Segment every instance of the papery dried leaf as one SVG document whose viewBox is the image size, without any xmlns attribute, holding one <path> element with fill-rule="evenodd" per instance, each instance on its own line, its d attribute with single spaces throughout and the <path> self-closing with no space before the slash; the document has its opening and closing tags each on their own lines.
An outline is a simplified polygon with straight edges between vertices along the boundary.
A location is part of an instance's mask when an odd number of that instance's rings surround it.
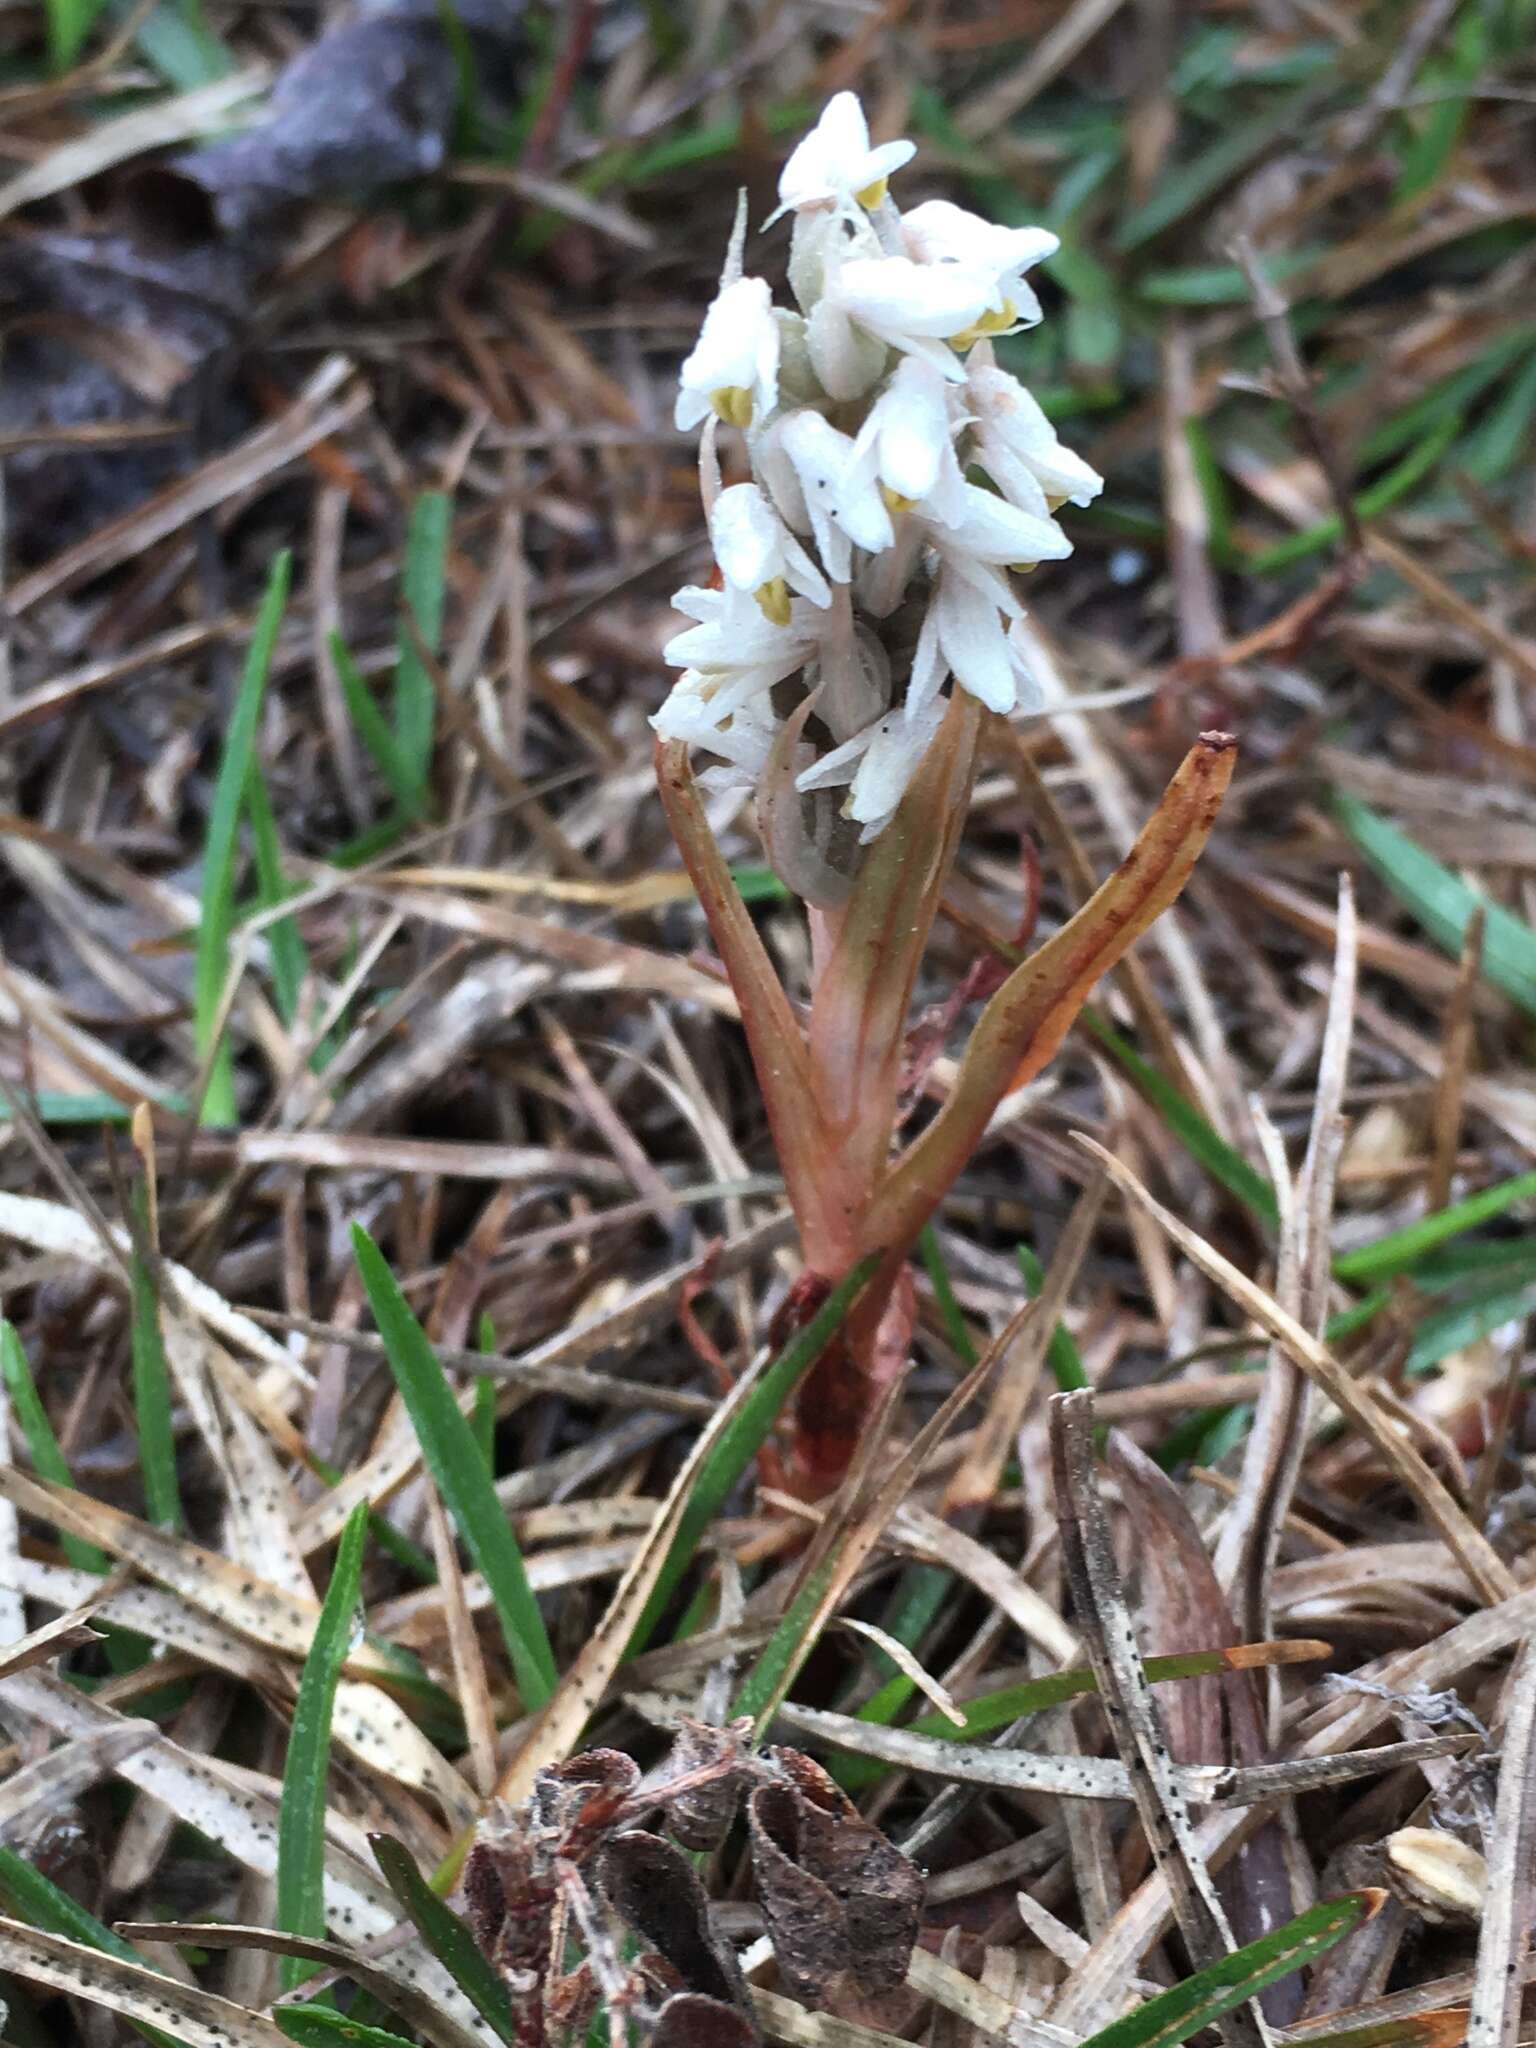
<svg viewBox="0 0 1536 2048">
<path fill-rule="evenodd" d="M 800 738 L 817 702 L 811 695 L 791 712 L 776 737 L 756 795 L 755 814 L 770 866 L 791 891 L 807 903 L 826 910 L 838 910 L 848 899 L 859 854 L 857 830 L 839 820 L 839 792 L 830 790 L 802 793 L 795 788 L 795 779 L 803 763 L 799 751 Z"/>
<path fill-rule="evenodd" d="M 666 1795 L 667 1828 L 684 1848 L 698 1852 L 712 1851 L 725 1839 L 740 1803 L 745 1778 L 730 1766 L 742 1751 L 742 1728 L 750 1736 L 750 1723 L 723 1729 L 686 1718 L 679 1727 L 670 1761 L 670 1776 L 693 1780 L 686 1789 Z"/>
<path fill-rule="evenodd" d="M 793 1783 L 759 1787 L 748 1806 L 753 1862 L 759 1896 L 781 1968 L 795 1994 L 817 2007 L 836 2004 L 845 1978 L 866 1995 L 893 1991 L 903 1984 L 919 1927 L 926 1882 L 917 1868 L 856 1810 L 818 1767 L 794 1751 L 774 1753 Z"/>
<path fill-rule="evenodd" d="M 987 1006 L 969 1043 L 949 1099 L 937 1116 L 896 1165 L 865 1220 L 866 1242 L 883 1247 L 892 1265 L 905 1258 L 932 1212 L 967 1162 L 1003 1096 L 1033 1078 L 1057 1050 L 1094 984 L 1177 898 L 1210 834 L 1235 765 L 1235 742 L 1225 733 L 1209 733 L 1191 749 L 1125 861 L 1076 915 L 1014 972 Z"/>
<path fill-rule="evenodd" d="M 551 1835 L 558 1843 L 558 1854 L 577 1863 L 594 1849 L 640 1781 L 640 1771 L 632 1757 L 610 1749 L 591 1749 L 538 1773 L 530 1805 L 534 1824 Z"/>
<path fill-rule="evenodd" d="M 597 1867 L 598 1885 L 620 1916 L 660 1954 L 686 1989 L 744 2013 L 750 2008 L 746 1985 L 730 1942 L 716 1936 L 710 1922 L 708 1901 L 698 1877 L 684 1852 L 657 1835 L 636 1830 L 617 1835 L 604 1849 Z"/>
</svg>

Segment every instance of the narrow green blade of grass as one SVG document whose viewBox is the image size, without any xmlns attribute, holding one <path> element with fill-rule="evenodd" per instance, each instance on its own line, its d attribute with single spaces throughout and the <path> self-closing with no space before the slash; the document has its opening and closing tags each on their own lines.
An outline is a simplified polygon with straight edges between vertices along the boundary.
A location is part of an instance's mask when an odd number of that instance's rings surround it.
<svg viewBox="0 0 1536 2048">
<path fill-rule="evenodd" d="M 421 1445 L 425 1463 L 492 1596 L 526 1711 L 538 1711 L 554 1692 L 558 1677 L 544 1622 L 528 1582 L 521 1553 L 467 1420 L 429 1343 L 385 1259 L 361 1225 L 353 1225 L 354 1252 L 396 1383 Z"/>
<path fill-rule="evenodd" d="M 131 1286 L 131 1320 L 130 1339 L 133 1395 L 146 1516 L 151 1525 L 174 1532 L 182 1526 L 169 1368 L 162 1331 L 156 1267 L 148 1236 L 147 1205 L 142 1187 L 136 1187 L 132 1199 L 130 1276 Z"/>
<path fill-rule="evenodd" d="M 1476 482 L 1487 485 L 1503 479 L 1533 443 L 1533 421 L 1536 417 L 1536 353 L 1528 357 L 1475 431 L 1468 435 L 1460 451 L 1460 468 Z"/>
<path fill-rule="evenodd" d="M 1278 1228 L 1279 1212 L 1272 1185 L 1238 1152 L 1225 1142 L 1198 1110 L 1097 1011 L 1086 1007 L 1079 1018 L 1156 1110 L 1186 1151 L 1211 1177 L 1265 1223 Z"/>
<path fill-rule="evenodd" d="M 1258 1940 L 1236 1950 L 1145 2003 L 1091 2037 L 1083 2048 L 1172 2048 L 1273 1983 L 1317 1959 L 1374 1913 L 1385 1893 L 1361 1891 L 1322 1903 Z"/>
<path fill-rule="evenodd" d="M 331 1578 L 300 1677 L 285 1765 L 278 1825 L 276 1889 L 276 1925 L 286 1933 L 323 1939 L 326 1934 L 324 1895 L 325 1828 L 333 1708 L 342 1668 L 358 1628 L 361 1568 L 368 1523 L 368 1503 L 360 1502 L 350 1515 L 340 1537 Z M 279 1963 L 284 1990 L 291 1990 L 313 1973 L 315 1965 L 302 1958 L 283 1956 Z"/>
<path fill-rule="evenodd" d="M 805 1640 L 818 1607 L 837 1567 L 837 1555 L 834 1549 L 801 1588 L 759 1654 L 730 1708 L 730 1719 L 748 1718 L 757 1726 L 780 1697 L 804 1651 Z"/>
<path fill-rule="evenodd" d="M 393 734 L 372 693 L 339 633 L 331 632 L 328 645 L 352 724 L 399 805 L 410 806 L 414 795 L 412 779 L 405 766 Z"/>
<path fill-rule="evenodd" d="M 1414 448 L 1384 476 L 1355 495 L 1356 510 L 1362 521 L 1376 518 L 1404 497 L 1429 474 L 1456 440 L 1462 426 L 1459 414 L 1437 422 Z M 1261 575 L 1276 572 L 1344 538 L 1342 517 L 1332 514 L 1319 522 L 1247 557 L 1245 567 L 1248 574 Z"/>
<path fill-rule="evenodd" d="M 849 1271 L 805 1327 L 795 1335 L 766 1370 L 735 1419 L 722 1434 L 709 1461 L 699 1473 L 657 1581 L 630 1642 L 629 1654 L 636 1654 L 643 1647 L 714 1518 L 762 1444 L 801 1377 L 823 1351 L 879 1262 L 873 1255 Z"/>
<path fill-rule="evenodd" d="M 469 1927 L 437 1895 L 404 1845 L 390 1836 L 376 1833 L 368 1837 L 381 1873 L 430 1950 L 450 1973 L 460 1990 L 503 2041 L 514 2039 L 508 1990 L 480 1950 Z"/>
<path fill-rule="evenodd" d="M 1536 930 L 1502 905 L 1482 897 L 1391 822 L 1349 792 L 1335 791 L 1332 800 L 1334 812 L 1373 870 L 1444 951 L 1458 958 L 1473 909 L 1481 904 L 1485 917 L 1481 967 L 1485 977 L 1529 1015 L 1536 1016 Z"/>
<path fill-rule="evenodd" d="M 67 71 L 75 60 L 96 18 L 103 10 L 106 0 L 47 0 L 47 17 L 50 63 L 56 72 Z"/>
<path fill-rule="evenodd" d="M 1536 1282 L 1528 1278 L 1523 1284 L 1491 1283 L 1473 1291 L 1469 1297 L 1430 1314 L 1417 1326 L 1404 1368 L 1411 1375 L 1426 1373 L 1451 1354 L 1464 1350 L 1506 1324 L 1524 1319 L 1536 1305 Z"/>
<path fill-rule="evenodd" d="M 1048 1342 L 1046 1357 L 1060 1392 L 1072 1392 L 1086 1389 L 1090 1385 L 1077 1345 L 1065 1325 L 1058 1321 Z M 1021 1243 L 1016 1246 L 1016 1259 L 1031 1296 L 1038 1296 L 1045 1283 L 1045 1268 L 1031 1246 Z"/>
<path fill-rule="evenodd" d="M 962 1742 L 975 1741 L 1011 1725 L 1014 1721 L 1039 1713 L 1096 1690 L 1096 1679 L 1091 1669 L 1085 1667 L 1054 1673 L 1005 1687 L 963 1703 L 964 1724 L 956 1724 L 935 1710 L 906 1724 L 910 1733 Z M 1219 1674 L 1232 1668 L 1223 1651 L 1211 1650 L 1145 1659 L 1148 1681 L 1161 1682 Z M 848 1791 L 860 1790 L 888 1775 L 895 1767 L 875 1759 L 847 1755 L 839 1758 L 835 1775 Z M 892 1716 L 874 1714 L 865 1709 L 857 1718 L 888 1724 Z"/>
<path fill-rule="evenodd" d="M 126 1128 L 132 1122 L 134 1108 L 103 1092 L 87 1091 L 77 1093 L 49 1090 L 23 1094 L 22 1099 L 38 1121 L 46 1125 L 68 1126 L 86 1124 L 105 1124 Z M 185 1097 L 173 1092 L 165 1092 L 152 1099 L 176 1115 L 186 1115 L 190 1107 Z M 0 1103 L 0 1124 L 13 1120 L 10 1103 Z"/>
<path fill-rule="evenodd" d="M 292 892 L 283 872 L 281 844 L 268 790 L 258 762 L 254 762 L 246 796 L 254 850 L 259 905 L 262 910 L 277 908 Z M 273 990 L 278 1012 L 285 1024 L 291 1026 L 297 1014 L 301 988 L 309 969 L 309 954 L 293 917 L 279 918 L 266 927 Z"/>
<path fill-rule="evenodd" d="M 292 559 L 285 549 L 273 562 L 245 662 L 216 777 L 204 849 L 201 913 L 197 936 L 194 1011 L 196 1042 L 200 1059 L 209 1059 L 230 959 L 230 938 L 233 922 L 238 829 L 254 761 L 261 704 L 286 603 Z M 206 1125 L 229 1126 L 237 1121 L 232 1060 L 227 1042 L 221 1042 L 212 1061 L 199 1119 Z"/>
<path fill-rule="evenodd" d="M 1278 136 L 1304 129 L 1319 101 L 1319 89 L 1311 83 L 1264 113 L 1234 124 L 1187 163 L 1169 166 L 1147 199 L 1124 216 L 1111 241 L 1121 253 L 1142 247 L 1232 180 L 1239 172 L 1265 152 Z"/>
<path fill-rule="evenodd" d="M 1359 445 L 1358 460 L 1362 465 L 1371 466 L 1419 440 L 1423 433 L 1449 416 L 1463 416 L 1487 388 L 1536 341 L 1536 329 L 1526 322 L 1494 338 L 1473 361 L 1444 377 L 1370 431 Z"/>
<path fill-rule="evenodd" d="M 1536 1172 L 1529 1172 L 1505 1180 L 1363 1246 L 1337 1256 L 1333 1264 L 1336 1277 L 1347 1283 L 1373 1283 L 1412 1269 L 1431 1252 L 1452 1239 L 1504 1213 L 1517 1204 L 1536 1199 Z"/>
<path fill-rule="evenodd" d="M 948 1339 L 957 1354 L 969 1368 L 977 1363 L 978 1356 L 955 1294 L 934 1226 L 930 1223 L 924 1229 L 919 1240 L 919 1250 L 935 1295 L 935 1299 Z"/>
<path fill-rule="evenodd" d="M 8 1321 L 0 1320 L 0 1373 L 38 1476 L 62 1487 L 73 1488 L 75 1483 L 40 1396 L 16 1329 Z M 60 1540 L 66 1557 L 73 1568 L 104 1575 L 112 1568 L 108 1555 L 95 1545 L 61 1531 Z"/>
<path fill-rule="evenodd" d="M 355 2020 L 333 2008 L 315 2004 L 302 2004 L 277 2009 L 273 2016 L 281 2030 L 301 2048 L 337 2048 L 337 2044 L 347 2044 L 347 2048 L 411 2048 L 411 2043 L 404 2037 L 392 2031 Z"/>
<path fill-rule="evenodd" d="M 24 1857 L 6 1845 L 0 1844 L 0 1904 L 8 1915 L 37 1928 L 95 1948 L 122 1961 L 152 1968 L 158 1966 L 56 1885 Z M 180 2048 L 176 2039 L 152 2028 L 131 2022 L 155 2048 Z"/>
<path fill-rule="evenodd" d="M 425 492 L 416 500 L 409 522 L 402 575 L 402 602 L 412 615 L 424 646 L 435 655 L 440 645 L 444 604 L 446 562 L 452 503 L 444 492 Z M 402 768 L 408 779 L 408 808 L 417 815 L 424 806 L 435 737 L 436 697 L 432 679 L 403 626 L 398 641 L 394 710 L 394 741 Z"/>
</svg>

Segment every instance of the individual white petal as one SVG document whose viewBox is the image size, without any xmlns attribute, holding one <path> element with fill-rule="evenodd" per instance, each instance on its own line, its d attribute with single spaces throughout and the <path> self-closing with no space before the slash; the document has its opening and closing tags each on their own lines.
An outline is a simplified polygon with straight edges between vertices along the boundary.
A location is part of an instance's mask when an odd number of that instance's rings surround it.
<svg viewBox="0 0 1536 2048">
<path fill-rule="evenodd" d="M 852 469 L 862 482 L 875 477 L 894 493 L 914 501 L 927 499 L 947 467 L 954 465 L 949 389 L 944 377 L 932 364 L 910 355 L 899 364 L 889 384 L 869 412 L 856 438 Z"/>
<path fill-rule="evenodd" d="M 946 200 L 935 199 L 915 207 L 902 216 L 902 242 L 914 258 L 924 264 L 961 264 L 991 271 L 995 278 L 1021 280 L 1023 272 L 1057 252 L 1060 239 L 1049 230 L 1031 226 L 1012 228 L 995 224 Z"/>
<path fill-rule="evenodd" d="M 750 394 L 753 420 L 762 420 L 775 405 L 780 338 L 766 281 L 744 276 L 724 287 L 708 309 L 697 341 L 681 370 L 674 422 L 686 431 L 708 416 L 717 393 L 742 390 Z"/>
<path fill-rule="evenodd" d="M 1009 653 L 1018 678 L 1017 709 L 1023 712 L 1038 712 L 1050 702 L 1050 679 L 1039 672 L 1032 658 L 1029 637 L 1022 622 L 1017 621 L 1008 628 Z"/>
<path fill-rule="evenodd" d="M 936 701 L 912 716 L 903 711 L 894 711 L 879 722 L 854 778 L 846 814 L 857 822 L 878 827 L 886 823 L 897 809 L 942 723 L 946 707 Z"/>
<path fill-rule="evenodd" d="M 890 545 L 894 536 L 887 511 L 874 485 L 862 490 L 846 487 L 854 443 L 817 413 L 805 409 L 784 422 L 782 445 L 795 468 L 825 569 L 835 582 L 847 582 L 851 564 L 849 542 L 875 551 Z"/>
<path fill-rule="evenodd" d="M 782 535 L 784 574 L 790 587 L 819 608 L 826 609 L 832 604 L 832 593 L 825 577 L 807 552 L 785 527 Z"/>
<path fill-rule="evenodd" d="M 995 277 L 984 269 L 960 265 L 927 266 L 904 256 L 859 257 L 842 264 L 832 288 L 840 305 L 856 320 L 894 345 L 904 346 L 906 337 L 945 337 L 969 328 L 999 303 Z"/>
<path fill-rule="evenodd" d="M 721 593 L 703 593 L 717 601 L 699 623 L 673 636 L 663 649 L 663 657 L 670 665 L 720 672 L 759 667 L 774 672 L 775 679 L 791 674 L 807 660 L 818 643 L 817 615 L 802 602 L 792 603 L 790 624 L 781 627 L 768 619 L 750 594 L 732 587 Z"/>
<path fill-rule="evenodd" d="M 728 583 L 751 592 L 783 571 L 783 528 L 763 492 L 753 483 L 739 483 L 720 492 L 710 516 L 710 535 L 716 559 Z"/>
<path fill-rule="evenodd" d="M 808 354 L 817 379 L 830 398 L 845 403 L 861 397 L 879 380 L 888 359 L 887 345 L 879 336 L 856 324 L 838 298 L 830 295 L 821 298 L 807 315 L 805 332 Z"/>
<path fill-rule="evenodd" d="M 1038 401 L 1017 379 L 988 364 L 977 365 L 973 357 L 968 374 L 968 389 L 976 414 L 978 451 L 989 473 L 1010 498 L 1021 503 L 1019 473 L 1025 469 L 1034 478 L 1041 495 L 1086 506 L 1099 495 L 1104 482 L 1085 460 L 1061 443 Z"/>
<path fill-rule="evenodd" d="M 905 704 L 906 716 L 914 718 L 922 715 L 936 699 L 949 670 L 940 646 L 937 604 L 931 600 L 925 612 L 913 658 Z"/>
<path fill-rule="evenodd" d="M 953 514 L 943 520 L 942 544 L 956 552 L 967 552 L 979 561 L 998 564 L 1028 563 L 1064 559 L 1072 553 L 1072 545 L 1053 520 L 1040 518 L 975 485 L 965 484 L 955 498 Z"/>
<path fill-rule="evenodd" d="M 831 750 L 795 777 L 795 788 L 803 794 L 819 789 L 844 786 L 850 783 L 878 727 L 878 720 L 854 735 L 841 745 Z"/>
<path fill-rule="evenodd" d="M 998 610 L 981 592 L 946 568 L 940 577 L 935 603 L 940 648 L 958 682 L 990 709 L 1004 714 L 1013 710 L 1017 700 L 1017 676 Z"/>
</svg>

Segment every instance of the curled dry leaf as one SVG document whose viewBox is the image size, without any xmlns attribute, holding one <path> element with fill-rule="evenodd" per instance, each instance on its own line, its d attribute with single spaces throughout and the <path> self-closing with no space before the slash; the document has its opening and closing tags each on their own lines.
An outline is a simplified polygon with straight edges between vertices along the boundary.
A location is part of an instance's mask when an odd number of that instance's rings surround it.
<svg viewBox="0 0 1536 2048">
<path fill-rule="evenodd" d="M 681 1850 L 657 1835 L 633 1829 L 611 1839 L 599 1859 L 597 1874 L 600 1888 L 621 1917 L 655 1950 L 686 1991 L 701 1994 L 711 2005 L 745 2014 L 750 2010 L 746 1985 L 730 1942 L 715 1935 L 710 1923 L 708 1901 L 691 1863 Z"/>
<path fill-rule="evenodd" d="M 796 1751 L 770 1752 L 786 1782 L 758 1787 L 749 1800 L 748 1814 L 754 1875 L 768 1928 L 783 1975 L 797 1997 L 813 2007 L 837 2009 L 848 2002 L 892 1992 L 903 1985 L 917 1935 L 926 1882 L 916 1867 L 863 1817 L 822 1769 Z"/>
<path fill-rule="evenodd" d="M 651 2039 L 651 2048 L 755 2048 L 762 2038 L 747 2014 L 697 1993 L 682 1993 L 669 2000 L 659 2014 Z"/>
</svg>

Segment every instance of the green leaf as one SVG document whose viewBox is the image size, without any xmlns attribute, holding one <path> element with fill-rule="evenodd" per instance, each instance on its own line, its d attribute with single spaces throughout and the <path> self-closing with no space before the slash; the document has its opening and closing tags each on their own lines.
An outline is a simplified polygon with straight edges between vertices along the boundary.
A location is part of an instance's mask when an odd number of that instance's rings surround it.
<svg viewBox="0 0 1536 2048">
<path fill-rule="evenodd" d="M 1072 1392 L 1087 1389 L 1090 1383 L 1075 1341 L 1063 1323 L 1058 1321 L 1048 1341 L 1046 1359 L 1061 1392 Z M 1020 1242 L 1016 1247 L 1016 1259 L 1031 1297 L 1038 1296 L 1045 1284 L 1045 1272 L 1042 1264 L 1032 1247 Z"/>
<path fill-rule="evenodd" d="M 333 631 L 327 641 L 347 708 L 360 740 L 380 771 L 399 805 L 408 809 L 414 798 L 413 778 L 400 753 L 393 732 L 339 633 Z"/>
<path fill-rule="evenodd" d="M 1334 1276 L 1347 1283 L 1380 1281 L 1398 1273 L 1412 1270 L 1426 1255 L 1448 1241 L 1501 1215 L 1517 1204 L 1536 1199 L 1536 1172 L 1528 1172 L 1505 1180 L 1347 1253 L 1340 1254 L 1334 1261 Z M 1504 1250 L 1529 1250 L 1528 1245 Z"/>
<path fill-rule="evenodd" d="M 47 18 L 50 61 L 55 72 L 66 72 L 75 60 L 93 24 L 103 10 L 106 0 L 47 0 Z"/>
<path fill-rule="evenodd" d="M 1316 1906 L 1270 1934 L 1235 1951 L 1146 2002 L 1092 2036 L 1082 2048 L 1172 2048 L 1273 1983 L 1316 1960 L 1373 1913 L 1384 1894 L 1357 1891 Z"/>
<path fill-rule="evenodd" d="M 632 1656 L 643 1647 L 709 1527 L 768 1434 L 800 1379 L 823 1351 L 844 1320 L 854 1299 L 878 1267 L 879 1257 L 872 1254 L 849 1272 L 807 1323 L 768 1366 L 698 1474 L 679 1521 L 673 1542 L 628 1647 Z"/>
<path fill-rule="evenodd" d="M 252 830 L 259 908 L 264 911 L 280 906 L 293 891 L 283 872 L 281 843 L 267 787 L 258 762 L 253 762 L 251 779 L 246 792 L 247 810 Z M 283 1024 L 291 1026 L 297 1014 L 301 987 L 310 968 L 309 954 L 293 917 L 284 916 L 265 927 L 274 996 Z"/>
<path fill-rule="evenodd" d="M 201 915 L 197 935 L 194 1022 L 199 1057 L 213 1056 L 199 1118 L 206 1125 L 230 1126 L 237 1122 L 232 1063 L 227 1040 L 214 1047 L 214 1034 L 229 967 L 239 823 L 255 757 L 260 709 L 288 594 L 292 558 L 285 549 L 275 557 L 249 646 L 218 769 L 204 849 Z"/>
<path fill-rule="evenodd" d="M 920 1235 L 918 1248 L 935 1295 L 935 1300 L 951 1346 L 967 1367 L 973 1367 L 978 1361 L 978 1354 L 956 1297 L 934 1226 L 930 1222 Z"/>
<path fill-rule="evenodd" d="M 64 1488 L 73 1488 L 75 1483 L 42 1401 L 16 1330 L 8 1321 L 0 1320 L 0 1373 L 38 1476 Z M 73 1568 L 104 1575 L 112 1568 L 111 1558 L 94 1544 L 61 1532 L 61 1542 L 66 1557 Z"/>
<path fill-rule="evenodd" d="M 452 509 L 448 494 L 434 491 L 421 494 L 413 507 L 406 540 L 402 580 L 402 603 L 412 616 L 423 645 L 435 656 L 440 646 L 444 605 L 446 560 Z M 434 745 L 437 713 L 435 685 L 409 633 L 401 626 L 396 664 L 393 737 L 401 766 L 408 779 L 407 807 L 417 815 L 424 807 Z"/>
<path fill-rule="evenodd" d="M 522 1556 L 468 1422 L 423 1331 L 384 1258 L 361 1225 L 353 1225 L 354 1252 L 395 1380 L 422 1448 L 423 1459 L 492 1597 L 526 1711 L 538 1711 L 555 1691 L 557 1673 L 547 1633 L 525 1571 Z"/>
<path fill-rule="evenodd" d="M 1133 251 L 1158 235 L 1226 185 L 1284 134 L 1304 131 L 1319 102 L 1319 87 L 1310 83 L 1264 114 L 1235 123 L 1190 161 L 1167 169 L 1146 201 L 1131 210 L 1113 236 L 1113 246 L 1123 252 Z"/>
<path fill-rule="evenodd" d="M 343 1666 L 359 1627 L 360 1575 L 369 1514 L 368 1503 L 360 1502 L 350 1515 L 339 1540 L 334 1568 L 301 1674 L 285 1764 L 278 1827 L 276 1890 L 276 1918 L 279 1928 L 294 1935 L 323 1939 L 326 1935 L 324 1898 L 325 1828 L 333 1708 Z M 280 1965 L 284 1990 L 291 1990 L 313 1972 L 315 1966 L 302 1958 L 284 1956 Z"/>
<path fill-rule="evenodd" d="M 1357 513 L 1362 522 L 1375 518 L 1408 494 L 1436 466 L 1462 430 L 1460 414 L 1440 419 L 1416 446 L 1396 466 L 1369 487 L 1354 494 Z M 1270 574 L 1342 539 L 1344 525 L 1339 514 L 1331 514 L 1314 525 L 1248 556 L 1245 567 L 1252 574 Z"/>
<path fill-rule="evenodd" d="M 148 1235 L 147 1203 L 141 1186 L 134 1188 L 130 1267 L 132 1384 L 146 1516 L 153 1526 L 172 1531 L 181 1529 L 183 1521 L 179 1491 L 170 1376 L 161 1325 L 156 1266 Z"/>
<path fill-rule="evenodd" d="M 468 1925 L 438 1897 L 403 1844 L 388 1835 L 374 1833 L 369 1838 L 376 1860 L 387 1883 L 431 1950 L 483 2018 L 505 2042 L 514 2039 L 512 2018 L 507 1989 L 479 1948 Z"/>
<path fill-rule="evenodd" d="M 1458 958 L 1472 912 L 1481 904 L 1485 918 L 1481 965 L 1483 975 L 1529 1015 L 1536 1016 L 1536 933 L 1523 919 L 1478 893 L 1393 824 L 1350 793 L 1335 790 L 1331 803 L 1342 825 L 1379 877 L 1443 950 Z"/>
<path fill-rule="evenodd" d="M 1268 1180 L 1218 1134 L 1200 1112 L 1097 1011 L 1090 1008 L 1082 1011 L 1080 1022 L 1107 1051 L 1156 1110 L 1177 1140 L 1197 1163 L 1255 1215 L 1272 1228 L 1278 1228 L 1279 1214 L 1274 1191 Z"/>
<path fill-rule="evenodd" d="M 275 2008 L 273 2016 L 282 2031 L 303 2048 L 337 2048 L 337 2044 L 347 2044 L 347 2048 L 412 2048 L 406 2038 L 386 2029 L 356 2021 L 333 2008 L 318 2004 L 307 2003 Z"/>
</svg>

